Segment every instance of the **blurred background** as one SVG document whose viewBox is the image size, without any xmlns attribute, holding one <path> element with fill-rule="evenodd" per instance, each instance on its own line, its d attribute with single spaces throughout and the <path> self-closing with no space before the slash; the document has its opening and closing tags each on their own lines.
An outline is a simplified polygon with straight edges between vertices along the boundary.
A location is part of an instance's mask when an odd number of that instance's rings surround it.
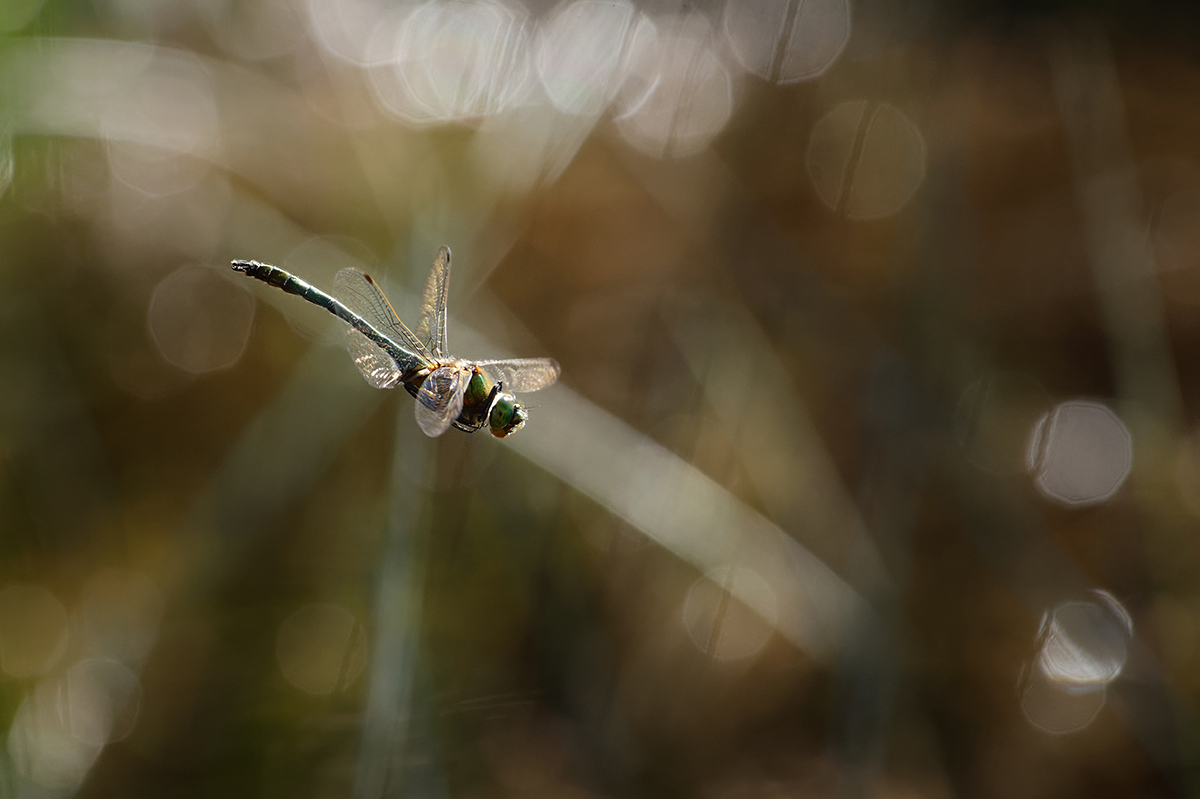
<svg viewBox="0 0 1200 799">
<path fill-rule="evenodd" d="M 944 2 L 940 0 L 448 0 L 2 0 L 0 21 L 0 797 L 132 796 L 881 798 L 1178 796 L 1200 794 L 1200 316 L 1200 16 L 1188 4 Z M 372 273 L 410 324 L 437 246 L 452 246 L 449 349 L 466 359 L 550 355 L 564 367 L 558 386 L 526 397 L 532 420 L 514 437 L 420 434 L 407 393 L 367 387 L 345 351 L 337 319 L 228 268 L 232 257 L 272 262 L 327 290 L 346 265 Z"/>
</svg>

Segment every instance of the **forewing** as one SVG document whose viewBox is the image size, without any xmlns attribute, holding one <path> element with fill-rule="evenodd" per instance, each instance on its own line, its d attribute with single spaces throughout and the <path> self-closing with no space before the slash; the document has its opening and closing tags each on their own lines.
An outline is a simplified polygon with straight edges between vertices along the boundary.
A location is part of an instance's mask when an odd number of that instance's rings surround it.
<svg viewBox="0 0 1200 799">
<path fill-rule="evenodd" d="M 429 351 L 437 358 L 445 357 L 447 344 L 447 311 L 448 285 L 451 263 L 451 252 L 448 246 L 442 246 L 435 257 L 426 286 L 423 302 L 420 321 L 417 332 L 420 339 L 427 343 Z"/>
<path fill-rule="evenodd" d="M 476 364 L 482 369 L 495 381 L 503 384 L 503 390 L 512 393 L 526 393 L 548 387 L 556 381 L 560 373 L 560 367 L 554 359 L 546 358 L 516 359 L 481 361 Z"/>
<path fill-rule="evenodd" d="M 334 283 L 334 296 L 388 338 L 400 348 L 413 356 L 411 360 L 396 364 L 402 372 L 428 365 L 433 362 L 430 352 L 412 332 L 401 322 L 384 294 L 370 277 L 355 268 L 344 268 L 337 273 Z M 347 335 L 348 347 L 355 362 L 359 364 L 359 353 L 369 353 L 372 357 L 368 360 L 373 362 L 375 355 L 391 359 L 382 349 L 351 328 Z M 362 342 L 352 346 L 351 341 Z M 370 383 L 371 378 L 362 370 Z"/>
<path fill-rule="evenodd" d="M 462 412 L 465 392 L 469 381 L 470 371 L 456 366 L 442 366 L 432 372 L 424 381 L 417 395 L 415 405 L 415 415 L 417 423 L 427 436 L 434 437 L 441 435 Z"/>
</svg>

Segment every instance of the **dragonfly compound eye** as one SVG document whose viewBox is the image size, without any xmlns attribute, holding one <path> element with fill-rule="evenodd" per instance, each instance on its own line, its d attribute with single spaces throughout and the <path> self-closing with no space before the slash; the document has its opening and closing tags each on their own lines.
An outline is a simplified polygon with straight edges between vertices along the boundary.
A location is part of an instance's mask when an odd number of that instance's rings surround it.
<svg viewBox="0 0 1200 799">
<path fill-rule="evenodd" d="M 500 394 L 493 405 L 489 417 L 489 424 L 492 434 L 498 438 L 502 438 L 522 428 L 529 417 L 524 407 L 517 403 L 511 394 Z"/>
</svg>

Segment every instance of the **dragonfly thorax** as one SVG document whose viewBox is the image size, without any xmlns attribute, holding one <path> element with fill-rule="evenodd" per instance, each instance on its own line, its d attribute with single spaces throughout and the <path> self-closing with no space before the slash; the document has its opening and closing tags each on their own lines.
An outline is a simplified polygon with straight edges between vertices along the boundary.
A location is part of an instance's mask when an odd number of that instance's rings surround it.
<svg viewBox="0 0 1200 799">
<path fill-rule="evenodd" d="M 494 437 L 503 438 L 523 427 L 528 418 L 528 413 L 512 394 L 503 392 L 503 384 L 495 380 L 477 365 L 460 362 L 463 368 L 471 369 L 471 376 L 464 393 L 463 409 L 455 424 L 462 429 L 477 430 L 487 425 Z"/>
</svg>

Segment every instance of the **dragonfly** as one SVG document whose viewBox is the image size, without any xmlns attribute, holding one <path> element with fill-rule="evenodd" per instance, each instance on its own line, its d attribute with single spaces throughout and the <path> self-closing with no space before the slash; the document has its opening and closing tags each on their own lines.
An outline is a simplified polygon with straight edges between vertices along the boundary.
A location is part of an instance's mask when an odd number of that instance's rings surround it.
<svg viewBox="0 0 1200 799">
<path fill-rule="evenodd" d="M 521 429 L 528 421 L 528 411 L 513 395 L 535 391 L 552 385 L 561 373 L 558 363 L 550 358 L 469 361 L 447 354 L 447 301 L 451 259 L 451 248 L 443 246 L 438 250 L 427 282 L 417 333 L 412 332 L 400 319 L 384 293 L 370 276 L 355 268 L 344 268 L 336 274 L 332 296 L 279 267 L 250 260 L 232 260 L 232 269 L 320 306 L 346 323 L 345 340 L 349 353 L 368 385 L 384 390 L 402 385 L 415 399 L 415 418 L 423 433 L 434 438 L 452 427 L 470 433 L 487 427 L 496 438 L 503 438 Z"/>
</svg>

